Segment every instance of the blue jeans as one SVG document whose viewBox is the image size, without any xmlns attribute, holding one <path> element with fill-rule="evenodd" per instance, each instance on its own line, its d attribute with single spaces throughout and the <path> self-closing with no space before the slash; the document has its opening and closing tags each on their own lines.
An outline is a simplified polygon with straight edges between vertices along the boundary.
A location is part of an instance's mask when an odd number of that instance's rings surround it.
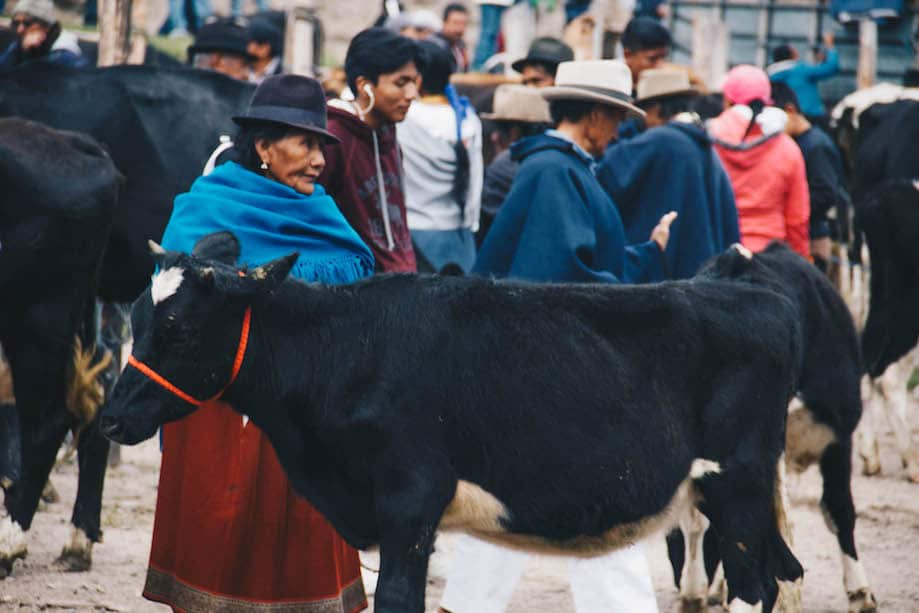
<svg viewBox="0 0 919 613">
<path fill-rule="evenodd" d="M 475 242 L 472 232 L 467 228 L 461 228 L 456 230 L 411 230 L 411 236 L 414 244 L 435 271 L 439 271 L 449 264 L 456 264 L 467 274 L 475 264 L 476 256 Z"/>
<path fill-rule="evenodd" d="M 170 0 L 170 10 L 169 19 L 173 30 L 196 31 L 207 17 L 211 15 L 211 9 L 209 0 Z M 190 25 L 186 16 L 186 5 L 190 5 L 195 17 L 195 23 Z"/>
<path fill-rule="evenodd" d="M 497 38 L 500 32 L 501 26 L 501 17 L 506 7 L 497 5 L 487 4 L 480 5 L 481 13 L 481 29 L 472 64 L 472 70 L 476 71 L 480 70 L 484 64 L 491 56 L 495 54 L 497 46 Z"/>
</svg>

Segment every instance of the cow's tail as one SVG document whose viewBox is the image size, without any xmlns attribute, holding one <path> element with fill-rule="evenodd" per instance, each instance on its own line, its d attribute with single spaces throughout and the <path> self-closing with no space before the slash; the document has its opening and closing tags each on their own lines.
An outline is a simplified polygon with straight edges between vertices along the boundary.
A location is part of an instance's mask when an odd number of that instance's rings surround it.
<svg viewBox="0 0 919 613">
<path fill-rule="evenodd" d="M 784 452 L 778 462 L 773 496 L 775 525 L 770 541 L 768 558 L 770 566 L 770 574 L 780 581 L 794 582 L 803 577 L 803 568 L 790 548 L 794 544 L 791 521 L 788 514 L 789 504 L 785 476 L 786 475 Z"/>
<path fill-rule="evenodd" d="M 74 340 L 73 356 L 70 376 L 67 388 L 66 405 L 69 412 L 75 417 L 77 424 L 74 430 L 75 439 L 81 429 L 93 421 L 98 410 L 104 401 L 105 392 L 101 379 L 102 374 L 112 361 L 112 353 L 107 351 L 96 361 L 96 345 L 92 344 L 85 348 L 81 339 L 78 335 Z"/>
</svg>

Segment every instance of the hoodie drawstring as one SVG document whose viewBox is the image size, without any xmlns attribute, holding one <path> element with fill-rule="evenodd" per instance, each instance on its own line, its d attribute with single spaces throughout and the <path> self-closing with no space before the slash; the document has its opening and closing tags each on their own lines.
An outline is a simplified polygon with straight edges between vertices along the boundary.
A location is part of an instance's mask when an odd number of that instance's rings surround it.
<svg viewBox="0 0 919 613">
<path fill-rule="evenodd" d="M 379 192 L 379 200 L 382 211 L 388 250 L 393 251 L 395 247 L 390 221 L 388 203 L 386 196 L 384 182 L 384 177 L 381 166 L 378 139 L 375 130 L 371 130 L 374 147 L 374 158 L 377 175 Z"/>
</svg>

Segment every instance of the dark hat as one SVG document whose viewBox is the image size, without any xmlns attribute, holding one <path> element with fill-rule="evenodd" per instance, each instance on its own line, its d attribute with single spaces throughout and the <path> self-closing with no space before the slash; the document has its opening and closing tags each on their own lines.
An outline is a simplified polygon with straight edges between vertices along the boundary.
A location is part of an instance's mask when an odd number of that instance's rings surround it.
<svg viewBox="0 0 919 613">
<path fill-rule="evenodd" d="M 193 43 L 188 50 L 189 61 L 198 53 L 230 53 L 250 58 L 247 48 L 248 38 L 247 24 L 241 20 L 220 18 L 209 21 L 199 28 Z"/>
<path fill-rule="evenodd" d="M 273 56 L 279 56 L 283 54 L 284 34 L 284 13 L 279 11 L 268 11 L 252 16 L 249 21 L 248 34 L 248 40 L 260 43 L 267 43 L 271 47 Z"/>
<path fill-rule="evenodd" d="M 317 80 L 303 76 L 286 74 L 269 76 L 259 85 L 254 93 L 248 109 L 244 115 L 231 117 L 234 122 L 242 126 L 265 122 L 280 124 L 315 133 L 324 137 L 327 141 L 337 143 L 341 141 L 327 130 L 327 121 L 326 100 L 322 86 Z"/>
<path fill-rule="evenodd" d="M 529 48 L 527 55 L 523 58 L 512 63 L 512 69 L 520 73 L 526 65 L 535 63 L 548 65 L 554 71 L 558 64 L 562 62 L 574 60 L 574 54 L 572 49 L 565 43 L 557 39 L 549 37 L 544 37 L 535 39 Z"/>
</svg>

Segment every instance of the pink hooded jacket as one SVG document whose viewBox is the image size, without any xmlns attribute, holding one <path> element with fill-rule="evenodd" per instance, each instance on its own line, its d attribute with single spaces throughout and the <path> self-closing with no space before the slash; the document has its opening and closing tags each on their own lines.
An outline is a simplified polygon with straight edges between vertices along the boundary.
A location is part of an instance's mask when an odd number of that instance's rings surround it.
<svg viewBox="0 0 919 613">
<path fill-rule="evenodd" d="M 761 125 L 766 121 L 758 121 L 747 136 L 743 137 L 750 120 L 751 112 L 747 106 L 733 106 L 711 121 L 708 127 L 718 153 L 734 187 L 742 244 L 753 251 L 761 251 L 773 240 L 784 241 L 797 253 L 810 261 L 809 230 L 810 203 L 804 158 L 796 143 L 778 126 L 770 128 L 764 133 Z"/>
</svg>

